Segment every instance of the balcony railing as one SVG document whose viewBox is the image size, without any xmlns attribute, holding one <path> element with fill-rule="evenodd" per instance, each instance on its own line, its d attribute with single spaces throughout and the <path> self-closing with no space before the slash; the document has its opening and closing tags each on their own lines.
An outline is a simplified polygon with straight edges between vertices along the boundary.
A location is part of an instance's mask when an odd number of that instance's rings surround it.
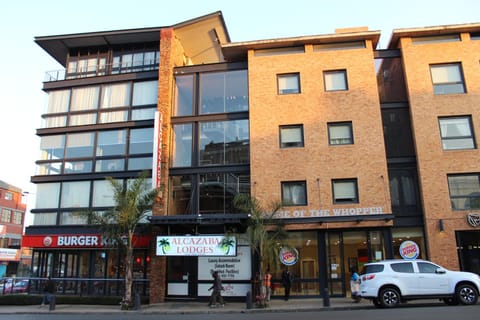
<svg viewBox="0 0 480 320">
<path fill-rule="evenodd" d="M 82 70 L 77 70 L 73 72 L 67 70 L 67 69 L 47 71 L 45 75 L 44 82 L 51 82 L 67 80 L 110 75 L 138 72 L 158 70 L 159 66 L 158 61 L 156 61 L 151 63 L 139 65 L 135 65 L 131 63 L 100 65 L 96 66 L 89 67 Z"/>
</svg>

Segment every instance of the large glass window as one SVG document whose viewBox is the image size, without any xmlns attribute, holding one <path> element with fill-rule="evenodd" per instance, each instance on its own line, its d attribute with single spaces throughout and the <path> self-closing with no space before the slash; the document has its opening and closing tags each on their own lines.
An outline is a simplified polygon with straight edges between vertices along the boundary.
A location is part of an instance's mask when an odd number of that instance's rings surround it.
<svg viewBox="0 0 480 320">
<path fill-rule="evenodd" d="M 442 142 L 442 146 L 444 150 L 471 149 L 475 149 L 475 143 L 472 131 L 472 125 L 470 116 L 463 117 L 451 117 L 439 118 L 440 131 L 441 135 Z"/>
<path fill-rule="evenodd" d="M 82 207 L 88 207 L 89 203 L 90 189 L 90 181 L 82 181 L 78 182 L 62 182 L 61 201 L 61 208 Z"/>
<path fill-rule="evenodd" d="M 325 71 L 324 74 L 324 79 L 325 91 L 343 91 L 348 89 L 347 80 L 347 75 L 346 70 L 337 70 L 333 71 Z"/>
<path fill-rule="evenodd" d="M 113 189 L 110 181 L 106 180 L 98 180 L 93 182 L 93 190 L 92 207 L 105 207 L 114 206 L 115 202 L 113 196 Z"/>
<path fill-rule="evenodd" d="M 175 99 L 173 114 L 175 116 L 185 116 L 193 114 L 193 110 L 194 76 L 192 75 L 182 75 L 175 78 L 176 82 Z"/>
<path fill-rule="evenodd" d="M 200 194 L 199 199 L 199 212 L 204 213 L 230 213 L 235 212 L 233 204 L 234 196 L 240 193 L 248 193 L 250 188 L 250 182 L 249 175 L 245 175 L 232 173 L 224 174 L 211 173 L 209 174 L 200 175 L 200 186 L 199 190 Z"/>
<path fill-rule="evenodd" d="M 411 241 L 417 244 L 420 250 L 419 254 L 418 259 L 426 259 L 427 257 L 426 252 L 425 241 L 423 233 L 422 228 L 392 228 L 392 242 L 393 246 L 394 254 L 393 258 L 398 259 L 402 259 L 401 255 L 400 250 L 401 245 L 406 241 Z"/>
<path fill-rule="evenodd" d="M 451 94 L 464 93 L 466 92 L 464 84 L 463 76 L 460 63 L 454 63 L 450 64 L 445 64 L 431 65 L 430 68 L 434 91 L 434 94 L 438 95 L 443 94 Z"/>
<path fill-rule="evenodd" d="M 352 122 L 343 122 L 339 123 L 328 123 L 329 145 L 340 145 L 353 144 L 353 137 Z"/>
<path fill-rule="evenodd" d="M 132 154 L 153 153 L 153 128 L 143 128 L 141 129 L 132 129 L 130 132 L 129 153 Z"/>
<path fill-rule="evenodd" d="M 358 196 L 357 179 L 340 179 L 338 180 L 332 180 L 333 200 L 334 204 L 347 203 L 358 203 Z"/>
<path fill-rule="evenodd" d="M 55 90 L 57 91 L 53 91 L 49 92 L 48 97 L 48 108 L 47 113 L 58 113 L 67 112 L 70 100 L 70 90 Z"/>
<path fill-rule="evenodd" d="M 448 175 L 448 180 L 451 204 L 453 210 L 459 210 L 480 209 L 480 174 L 465 174 L 455 175 L 451 174 L 453 175 Z"/>
<path fill-rule="evenodd" d="M 133 97 L 132 106 L 137 106 L 146 105 L 157 104 L 158 88 L 158 81 L 146 81 L 142 82 L 135 82 L 133 88 Z"/>
<path fill-rule="evenodd" d="M 200 114 L 221 113 L 229 112 L 248 111 L 248 95 L 247 72 L 246 70 L 239 70 L 237 71 L 206 73 L 202 73 L 200 76 L 200 106 L 201 104 Z"/>
<path fill-rule="evenodd" d="M 288 181 L 286 182 L 281 182 L 282 194 L 282 204 L 286 206 L 303 206 L 307 205 L 307 196 L 306 181 Z"/>
<path fill-rule="evenodd" d="M 81 113 L 83 114 L 71 115 L 69 117 L 69 125 L 71 126 L 75 126 L 86 125 L 95 124 L 97 120 L 97 113 Z"/>
<path fill-rule="evenodd" d="M 295 94 L 300 93 L 300 74 L 298 73 L 293 73 L 289 74 L 281 74 L 277 75 L 278 94 Z"/>
<path fill-rule="evenodd" d="M 125 154 L 126 146 L 126 130 L 116 130 L 112 131 L 102 131 L 98 133 L 96 154 L 97 158 L 99 156 L 122 155 Z"/>
<path fill-rule="evenodd" d="M 122 84 L 105 85 L 102 89 L 102 97 L 101 108 L 110 108 L 128 106 L 130 105 L 129 100 L 130 102 L 130 83 L 120 83 Z"/>
<path fill-rule="evenodd" d="M 60 187 L 60 183 L 41 183 L 37 185 L 36 203 L 35 208 L 39 209 L 50 208 L 57 208 L 59 204 Z"/>
<path fill-rule="evenodd" d="M 44 117 L 43 120 L 43 127 L 46 128 L 61 127 L 66 126 L 67 122 L 67 117 L 66 115 L 64 116 L 60 116 L 50 117 L 52 116 Z"/>
<path fill-rule="evenodd" d="M 93 87 L 74 88 L 72 92 L 72 99 L 71 104 L 70 111 L 77 111 L 97 109 L 98 105 L 99 93 L 99 86 L 91 86 Z"/>
<path fill-rule="evenodd" d="M 151 170 L 153 165 L 151 157 L 139 157 L 137 158 L 129 158 L 128 161 L 128 170 Z"/>
<path fill-rule="evenodd" d="M 94 133 L 90 132 L 88 133 L 84 133 L 68 134 L 67 137 L 66 154 L 66 158 L 89 157 L 93 157 L 93 143 Z"/>
<path fill-rule="evenodd" d="M 235 164 L 248 163 L 249 159 L 249 139 L 248 120 L 235 120 L 233 121 L 226 121 L 204 122 L 200 123 L 200 165 L 206 165 Z"/>
<path fill-rule="evenodd" d="M 170 189 L 169 200 L 169 212 L 173 215 L 188 214 L 192 214 L 192 177 L 188 175 L 182 176 L 170 176 Z"/>
<path fill-rule="evenodd" d="M 40 145 L 41 151 L 41 160 L 46 160 L 63 159 L 64 155 L 65 141 L 65 135 L 53 135 L 51 136 L 45 136 L 41 137 Z"/>
<path fill-rule="evenodd" d="M 289 125 L 287 126 L 280 126 L 280 147 L 283 148 L 302 147 L 304 146 L 303 125 Z"/>
<path fill-rule="evenodd" d="M 84 161 L 66 161 L 65 164 L 64 173 L 66 174 L 87 173 L 92 172 L 92 161 L 88 160 Z"/>
<path fill-rule="evenodd" d="M 119 171 L 123 171 L 125 167 L 125 161 L 122 157 L 121 159 L 111 159 L 97 160 L 95 164 L 95 172 L 104 172 Z"/>
<path fill-rule="evenodd" d="M 173 167 L 186 167 L 191 166 L 192 156 L 192 124 L 179 124 L 173 126 L 173 141 L 172 154 L 171 158 Z"/>
</svg>

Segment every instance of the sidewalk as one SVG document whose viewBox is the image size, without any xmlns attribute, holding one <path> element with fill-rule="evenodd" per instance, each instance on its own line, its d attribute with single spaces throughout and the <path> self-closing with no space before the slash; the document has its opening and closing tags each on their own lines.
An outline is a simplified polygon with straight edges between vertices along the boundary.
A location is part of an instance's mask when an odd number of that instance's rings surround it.
<svg viewBox="0 0 480 320">
<path fill-rule="evenodd" d="M 244 313 L 267 312 L 292 312 L 313 311 L 332 310 L 369 309 L 374 308 L 373 304 L 367 300 L 363 300 L 359 303 L 355 303 L 349 298 L 330 298 L 330 306 L 324 306 L 324 302 L 322 298 L 315 298 L 313 299 L 290 299 L 289 301 L 279 300 L 272 300 L 267 308 L 255 308 L 254 304 L 251 309 L 247 309 L 246 303 L 236 302 L 232 302 L 228 303 L 223 307 L 212 308 L 208 307 L 206 302 L 178 301 L 161 303 L 157 304 L 142 305 L 140 310 L 128 311 L 120 310 L 120 306 L 106 305 L 68 305 L 62 304 L 56 305 L 55 310 L 50 311 L 48 306 L 31 305 L 23 306 L 0 306 L 0 314 L 33 314 L 44 313 L 67 314 L 105 314 L 128 313 L 159 314 L 190 314 L 213 313 Z M 420 300 L 411 302 L 408 304 L 435 305 L 445 305 L 437 300 Z"/>
</svg>

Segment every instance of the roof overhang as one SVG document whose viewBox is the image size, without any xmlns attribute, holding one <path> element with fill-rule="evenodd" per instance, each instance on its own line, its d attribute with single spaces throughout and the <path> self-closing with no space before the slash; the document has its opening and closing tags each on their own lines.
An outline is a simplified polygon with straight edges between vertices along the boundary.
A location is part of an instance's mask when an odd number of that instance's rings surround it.
<svg viewBox="0 0 480 320">
<path fill-rule="evenodd" d="M 308 36 L 284 38 L 240 42 L 224 44 L 222 46 L 223 53 L 227 61 L 247 60 L 247 55 L 249 50 L 270 49 L 286 47 L 302 46 L 306 44 L 322 44 L 348 42 L 366 40 L 371 40 L 372 42 L 373 48 L 376 48 L 380 37 L 380 31 L 361 31 L 363 32 L 340 33 L 321 35 Z"/>
<path fill-rule="evenodd" d="M 389 49 L 395 49 L 398 47 L 398 43 L 401 38 L 416 37 L 434 36 L 450 34 L 454 33 L 471 32 L 480 32 L 480 23 L 470 23 L 468 24 L 445 25 L 417 28 L 410 28 L 394 29 L 390 40 L 388 46 Z"/>
<path fill-rule="evenodd" d="M 124 45 L 128 44 L 158 42 L 160 41 L 160 30 L 164 28 L 173 28 L 187 50 L 193 53 L 212 46 L 213 43 L 218 47 L 217 52 L 220 52 L 220 43 L 230 42 L 230 38 L 221 12 L 219 11 L 213 13 L 170 26 L 109 31 L 59 35 L 34 37 L 34 41 L 65 68 L 69 50 L 76 48 L 81 48 Z M 212 34 L 219 36 L 214 38 Z M 210 30 L 216 30 L 212 33 Z"/>
<path fill-rule="evenodd" d="M 183 224 L 206 225 L 212 225 L 235 224 L 243 224 L 248 222 L 250 218 L 249 214 L 192 214 L 188 215 L 183 215 L 161 216 L 150 216 L 149 219 L 152 224 L 157 225 L 174 225 Z"/>
</svg>

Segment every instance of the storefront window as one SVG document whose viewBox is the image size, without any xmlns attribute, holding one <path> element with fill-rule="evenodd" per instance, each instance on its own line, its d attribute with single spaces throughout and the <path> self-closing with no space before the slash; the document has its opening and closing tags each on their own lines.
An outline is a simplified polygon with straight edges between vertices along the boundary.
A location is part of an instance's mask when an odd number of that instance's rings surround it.
<svg viewBox="0 0 480 320">
<path fill-rule="evenodd" d="M 403 259 L 400 252 L 400 248 L 406 241 L 410 241 L 417 245 L 419 250 L 418 256 L 415 258 L 420 259 L 425 259 L 427 258 L 425 246 L 425 240 L 422 228 L 396 228 L 392 230 L 392 237 L 394 254 L 394 258 L 399 259 Z"/>
</svg>

